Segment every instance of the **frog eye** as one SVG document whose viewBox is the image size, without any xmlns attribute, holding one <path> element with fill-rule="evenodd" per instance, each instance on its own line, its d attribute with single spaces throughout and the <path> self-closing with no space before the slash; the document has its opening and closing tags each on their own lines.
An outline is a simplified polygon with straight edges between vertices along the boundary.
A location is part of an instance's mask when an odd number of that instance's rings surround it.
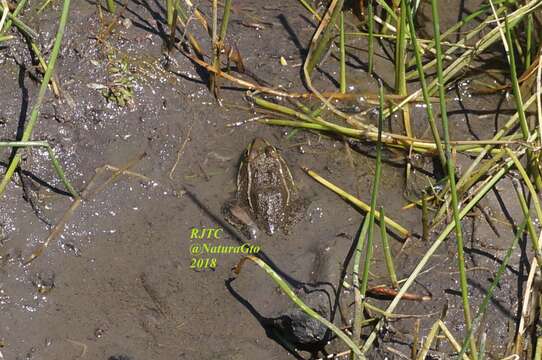
<svg viewBox="0 0 542 360">
<path fill-rule="evenodd" d="M 269 156 L 276 154 L 277 151 L 276 150 L 273 146 L 267 146 L 265 149 L 266 156 L 267 155 L 271 155 Z"/>
<path fill-rule="evenodd" d="M 249 161 L 253 160 L 257 157 L 257 153 L 253 151 L 250 151 L 253 149 L 247 149 L 245 154 L 245 158 L 249 160 Z"/>
</svg>

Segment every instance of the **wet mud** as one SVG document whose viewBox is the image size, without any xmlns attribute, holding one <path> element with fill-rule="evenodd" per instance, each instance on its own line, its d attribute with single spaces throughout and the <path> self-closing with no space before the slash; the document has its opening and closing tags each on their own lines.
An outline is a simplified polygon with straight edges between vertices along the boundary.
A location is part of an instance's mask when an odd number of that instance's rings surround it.
<svg viewBox="0 0 542 360">
<path fill-rule="evenodd" d="M 104 35 L 110 16 L 100 21 L 94 1 L 74 1 L 56 72 L 63 93 L 59 100 L 49 92 L 32 138 L 49 141 L 75 188 L 85 189 L 97 169 L 107 164 L 119 168 L 140 157 L 126 173 L 80 204 L 61 233 L 30 265 L 21 264 L 40 246 L 71 204 L 43 149 L 25 149 L 21 168 L 0 202 L 0 350 L 5 359 L 282 359 L 311 357 L 308 351 L 293 352 L 265 325 L 292 307 L 289 301 L 260 267 L 247 262 L 238 276 L 231 272 L 242 254 L 193 255 L 193 244 L 230 247 L 246 243 L 257 246 L 262 257 L 300 293 L 312 287 L 325 292 L 333 304 L 339 287 L 346 321 L 352 312 L 352 293 L 341 285 L 344 263 L 352 254 L 352 244 L 365 215 L 308 177 L 301 167 L 308 167 L 368 203 L 375 167 L 373 146 L 348 147 L 344 140 L 307 132 L 263 125 L 249 120 L 257 116 L 236 87 L 225 83 L 220 107 L 206 87 L 206 76 L 180 52 L 164 58 L 165 27 L 161 2 L 130 0 L 111 33 Z M 316 24 L 297 1 L 274 3 L 252 0 L 235 4 L 228 35 L 244 56 L 245 65 L 262 80 L 295 91 L 306 91 L 300 77 L 301 65 Z M 262 231 L 251 241 L 224 219 L 223 206 L 235 194 L 237 170 L 242 152 L 255 137 L 264 137 L 278 149 L 290 167 L 300 193 L 307 202 L 300 220 L 287 231 L 268 236 Z M 457 337 L 464 332 L 453 235 L 440 248 L 410 291 L 433 297 L 427 302 L 403 301 L 395 312 L 413 316 L 388 322 L 370 358 L 393 358 L 390 347 L 408 354 L 417 318 L 420 322 L 420 334 L 425 334 L 447 306 L 446 324 Z M 513 235 L 509 220 L 521 214 L 508 178 L 486 197 L 475 214 L 464 221 L 470 296 L 475 309 L 480 303 Z M 13 139 L 20 134 L 36 97 L 39 77 L 24 40 L 18 37 L 0 50 L 1 81 L 0 139 Z M 527 270 L 525 247 L 517 249 L 484 318 L 488 353 L 498 356 L 512 337 Z M 488 138 L 505 120 L 513 104 L 496 96 L 472 97 L 459 82 L 448 93 L 457 99 L 449 113 L 453 139 Z M 384 165 L 379 200 L 387 215 L 419 235 L 422 231 L 420 210 L 401 210 L 408 201 L 404 193 L 423 187 L 416 178 L 406 185 L 402 155 L 390 152 Z M 399 278 L 406 278 L 432 243 L 413 237 L 407 240 L 391 238 Z M 39 16 L 29 11 L 24 18 L 39 34 L 48 56 L 61 6 L 57 0 Z M 375 92 L 378 84 L 363 71 L 365 52 L 350 57 L 349 77 L 357 90 Z M 120 70 L 131 92 L 122 108 L 99 87 L 113 80 Z M 380 243 L 377 236 L 371 285 L 388 283 Z M 334 89 L 338 69 L 327 63 L 314 79 L 319 88 Z M 423 107 L 414 109 L 414 126 L 417 136 L 429 136 Z M 375 70 L 388 85 L 393 83 L 391 65 L 381 53 Z M 193 229 L 223 229 L 210 238 L 192 239 Z M 431 159 L 419 158 L 419 173 L 433 172 Z M 0 167 L 4 172 L 12 150 L 2 148 Z M 393 116 L 387 125 L 389 131 L 401 132 L 400 120 Z M 327 348 L 328 354 L 346 349 L 335 341 Z M 102 184 L 115 170 L 108 169 L 96 181 Z M 208 38 L 193 26 L 203 45 L 209 46 Z M 343 325 L 336 305 L 334 322 Z M 205 268 L 213 258 L 217 268 Z M 449 23 L 454 23 L 458 14 L 450 14 Z M 375 300 L 382 308 L 389 300 Z M 469 161 L 459 157 L 459 168 Z M 353 108 L 370 106 L 360 101 Z M 208 14 L 206 2 L 200 8 Z"/>
</svg>

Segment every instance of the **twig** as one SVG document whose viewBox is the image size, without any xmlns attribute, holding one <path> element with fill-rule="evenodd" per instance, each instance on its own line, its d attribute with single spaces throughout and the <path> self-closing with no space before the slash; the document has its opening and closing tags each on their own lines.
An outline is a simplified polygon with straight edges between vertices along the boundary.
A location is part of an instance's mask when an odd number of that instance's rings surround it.
<svg viewBox="0 0 542 360">
<path fill-rule="evenodd" d="M 362 210 L 366 212 L 370 212 L 370 206 L 354 196 L 346 192 L 342 189 L 333 184 L 320 176 L 315 172 L 307 168 L 302 168 L 306 173 L 320 183 L 340 196 L 346 200 L 350 202 Z M 410 232 L 405 228 L 393 220 L 388 217 L 385 217 L 387 225 L 388 225 L 396 231 L 403 237 L 407 237 L 410 236 Z M 380 218 L 380 211 L 375 211 L 376 218 Z"/>
<path fill-rule="evenodd" d="M 124 175 L 126 171 L 132 167 L 146 155 L 143 154 L 132 160 L 112 174 L 103 184 L 95 189 L 93 189 L 96 180 L 98 176 L 108 169 L 107 164 L 97 169 L 95 173 L 81 194 L 81 197 L 76 198 L 50 232 L 49 235 L 43 243 L 30 255 L 28 259 L 23 262 L 23 265 L 27 265 L 30 263 L 42 254 L 48 246 L 50 242 L 58 237 L 64 229 L 65 224 L 69 221 L 82 202 L 82 200 L 94 196 L 100 192 L 113 181 L 115 181 L 119 176 Z"/>
<path fill-rule="evenodd" d="M 177 153 L 176 160 L 169 173 L 169 177 L 172 181 L 173 179 L 173 175 L 177 167 L 184 152 L 185 147 L 190 140 L 190 136 L 192 128 L 192 124 L 189 128 L 185 139 Z"/>
<path fill-rule="evenodd" d="M 79 359 L 83 358 L 86 354 L 88 347 L 87 345 L 81 342 L 69 339 L 65 339 L 69 342 L 75 345 L 77 345 L 81 347 L 82 349 L 81 354 L 76 358 Z"/>
</svg>

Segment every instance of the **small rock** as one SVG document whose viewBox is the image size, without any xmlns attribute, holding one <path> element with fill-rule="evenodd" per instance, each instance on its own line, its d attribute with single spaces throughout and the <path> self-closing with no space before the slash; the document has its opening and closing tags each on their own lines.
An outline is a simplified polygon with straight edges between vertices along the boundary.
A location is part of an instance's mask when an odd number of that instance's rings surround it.
<svg viewBox="0 0 542 360">
<path fill-rule="evenodd" d="M 129 356 L 124 354 L 119 354 L 121 355 L 114 355 L 109 357 L 108 360 L 133 360 L 133 358 Z"/>
<path fill-rule="evenodd" d="M 324 344 L 329 334 L 327 327 L 317 320 L 309 316 L 302 310 L 296 306 L 289 309 L 280 317 L 273 319 L 272 326 L 278 333 L 282 337 L 287 341 L 297 346 L 308 347 L 314 347 Z M 317 291 L 301 296 L 304 303 L 310 307 L 324 318 L 328 318 L 329 299 L 323 291 Z"/>
</svg>

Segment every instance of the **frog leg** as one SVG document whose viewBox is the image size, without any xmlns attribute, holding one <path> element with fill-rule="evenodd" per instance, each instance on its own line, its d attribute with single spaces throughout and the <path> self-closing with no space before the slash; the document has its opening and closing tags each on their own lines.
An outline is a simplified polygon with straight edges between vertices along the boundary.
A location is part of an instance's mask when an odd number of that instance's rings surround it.
<svg viewBox="0 0 542 360">
<path fill-rule="evenodd" d="M 236 182 L 237 188 L 237 193 L 240 193 L 241 189 L 241 179 L 243 168 L 244 167 L 246 166 L 244 162 L 245 161 L 242 161 L 238 169 Z"/>
<path fill-rule="evenodd" d="M 247 179 L 247 193 L 250 194 L 252 186 L 252 168 L 248 159 L 250 151 L 250 146 L 245 152 L 237 173 L 237 195 L 243 192 L 241 187 L 241 183 L 243 178 Z M 252 200 L 250 196 L 247 196 L 250 208 L 253 208 Z M 246 176 L 243 176 L 243 172 L 246 172 Z"/>
<path fill-rule="evenodd" d="M 252 191 L 252 167 L 250 163 L 250 162 L 247 161 L 246 165 L 247 171 L 247 192 L 248 196 L 247 196 L 250 209 L 254 209 L 252 202 L 251 189 Z"/>
<path fill-rule="evenodd" d="M 279 167 L 281 175 L 281 177 L 285 190 L 286 188 L 287 195 L 286 204 L 289 205 L 290 203 L 290 199 L 291 195 L 289 190 L 290 186 L 289 185 L 295 190 L 296 186 L 292 176 L 291 172 L 284 159 L 280 158 L 278 159 L 282 166 Z M 285 169 L 286 174 L 285 175 L 283 169 Z"/>
</svg>

